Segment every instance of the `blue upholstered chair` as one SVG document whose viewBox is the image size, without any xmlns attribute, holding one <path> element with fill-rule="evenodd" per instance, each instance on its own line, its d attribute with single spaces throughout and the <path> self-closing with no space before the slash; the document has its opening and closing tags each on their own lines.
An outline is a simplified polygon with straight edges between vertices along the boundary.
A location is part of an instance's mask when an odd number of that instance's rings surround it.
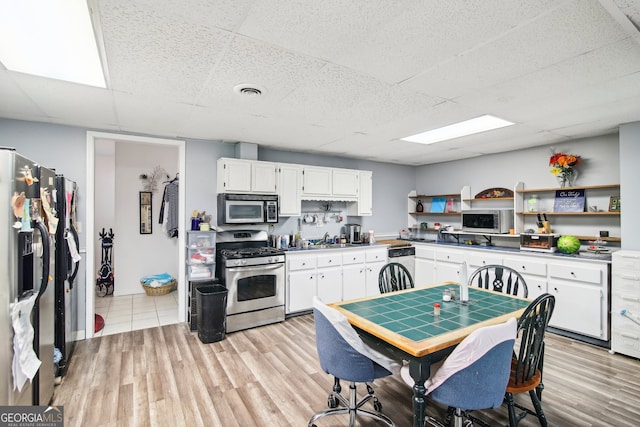
<svg viewBox="0 0 640 427">
<path fill-rule="evenodd" d="M 378 378 L 384 377 L 400 370 L 400 363 L 378 352 L 365 344 L 342 313 L 327 306 L 315 296 L 313 309 L 316 332 L 316 344 L 321 368 L 327 373 L 334 376 L 334 384 L 333 389 L 328 398 L 328 405 L 330 409 L 319 412 L 312 416 L 308 423 L 309 427 L 314 426 L 315 421 L 324 416 L 349 413 L 350 419 L 350 426 L 354 426 L 357 415 L 367 416 L 381 421 L 390 426 L 395 426 L 390 418 L 381 413 L 382 406 L 375 395 L 371 386 L 367 384 L 368 393 L 361 400 L 357 401 L 356 383 L 369 383 Z M 348 399 L 340 394 L 341 389 L 340 380 L 350 381 Z M 362 408 L 364 404 L 372 399 L 375 412 L 369 411 Z"/>
<path fill-rule="evenodd" d="M 449 407 L 445 424 L 449 426 L 451 417 L 455 420 L 454 426 L 462 426 L 465 419 L 470 420 L 475 424 L 487 426 L 483 421 L 471 415 L 469 411 L 501 407 L 510 373 L 512 355 L 517 331 L 517 321 L 512 317 L 505 323 L 481 328 L 473 332 L 458 345 L 442 364 L 433 367 L 430 378 L 425 382 L 426 393 L 431 399 Z M 407 365 L 402 370 L 401 375 L 407 384 L 413 386 L 413 380 L 409 374 Z M 429 416 L 428 420 L 432 425 L 442 426 L 439 422 Z"/>
</svg>

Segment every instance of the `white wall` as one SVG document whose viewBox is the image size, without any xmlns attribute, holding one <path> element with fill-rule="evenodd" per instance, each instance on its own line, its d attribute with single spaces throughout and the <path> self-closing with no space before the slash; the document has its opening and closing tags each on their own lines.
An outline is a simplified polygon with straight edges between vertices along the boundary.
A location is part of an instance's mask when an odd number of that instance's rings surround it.
<svg viewBox="0 0 640 427">
<path fill-rule="evenodd" d="M 625 237 L 622 242 L 622 249 L 631 250 L 640 250 L 640 227 L 638 223 L 638 218 L 640 215 L 640 201 L 638 187 L 640 180 L 640 122 L 625 124 L 620 127 L 620 158 L 619 156 L 621 182 L 630 183 L 621 188 L 621 214 L 622 230 Z"/>
</svg>

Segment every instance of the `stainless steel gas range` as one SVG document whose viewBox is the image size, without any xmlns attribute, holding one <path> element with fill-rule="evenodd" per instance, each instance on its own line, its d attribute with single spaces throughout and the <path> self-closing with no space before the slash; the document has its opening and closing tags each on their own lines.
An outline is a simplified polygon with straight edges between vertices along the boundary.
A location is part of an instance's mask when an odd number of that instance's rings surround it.
<svg viewBox="0 0 640 427">
<path fill-rule="evenodd" d="M 231 332 L 282 321 L 285 317 L 284 303 L 285 281 L 285 260 L 284 251 L 268 246 L 268 236 L 265 231 L 242 230 L 217 232 L 216 261 L 216 275 L 228 290 L 227 305 L 227 322 L 226 331 Z"/>
</svg>

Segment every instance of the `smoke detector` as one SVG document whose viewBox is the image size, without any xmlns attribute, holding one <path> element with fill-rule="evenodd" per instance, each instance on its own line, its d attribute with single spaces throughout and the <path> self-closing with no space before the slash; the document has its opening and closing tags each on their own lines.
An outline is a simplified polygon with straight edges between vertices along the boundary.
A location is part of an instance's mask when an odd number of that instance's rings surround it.
<svg viewBox="0 0 640 427">
<path fill-rule="evenodd" d="M 259 97 L 264 93 L 264 89 L 257 85 L 253 84 L 241 84 L 234 86 L 233 90 L 238 94 L 247 97 Z"/>
</svg>

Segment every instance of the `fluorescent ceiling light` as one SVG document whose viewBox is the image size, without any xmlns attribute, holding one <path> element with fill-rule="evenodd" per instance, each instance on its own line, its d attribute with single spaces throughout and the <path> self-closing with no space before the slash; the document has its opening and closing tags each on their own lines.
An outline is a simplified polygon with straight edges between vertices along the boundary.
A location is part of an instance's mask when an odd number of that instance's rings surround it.
<svg viewBox="0 0 640 427">
<path fill-rule="evenodd" d="M 0 0 L 0 61 L 9 70 L 106 88 L 105 81 L 86 0 Z"/>
<path fill-rule="evenodd" d="M 513 125 L 515 123 L 489 115 L 484 115 L 476 118 L 435 129 L 401 139 L 404 141 L 426 144 L 430 144 L 446 140 L 454 139 L 460 137 Z"/>
</svg>

